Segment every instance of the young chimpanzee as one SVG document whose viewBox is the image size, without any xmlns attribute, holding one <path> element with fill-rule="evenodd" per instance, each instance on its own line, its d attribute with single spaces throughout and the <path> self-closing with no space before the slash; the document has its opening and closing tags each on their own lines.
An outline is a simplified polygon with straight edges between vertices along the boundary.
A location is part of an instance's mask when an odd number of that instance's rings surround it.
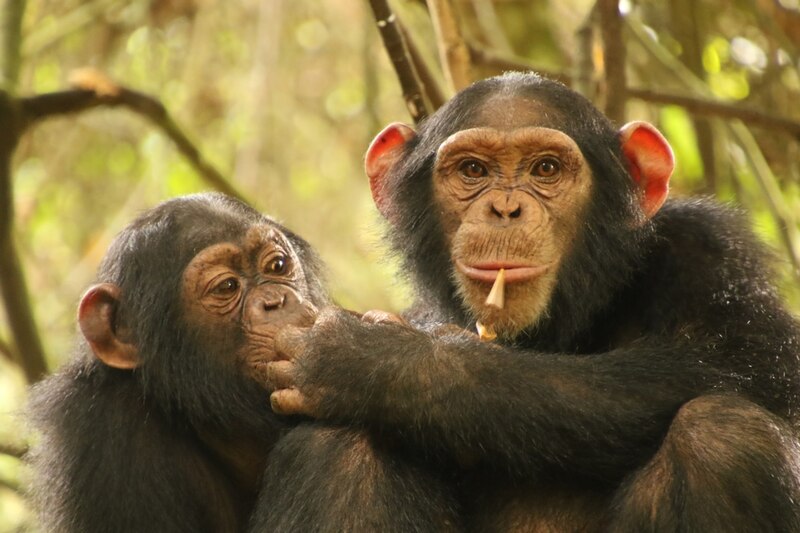
<svg viewBox="0 0 800 533">
<path fill-rule="evenodd" d="M 616 130 L 587 100 L 565 87 L 532 74 L 513 73 L 479 82 L 460 93 L 415 131 L 399 123 L 388 126 L 370 146 L 365 164 L 377 206 L 390 223 L 390 239 L 417 288 L 417 302 L 408 315 L 419 329 L 388 321 L 367 324 L 335 309 L 323 311 L 311 329 L 287 328 L 276 339 L 280 359 L 269 364 L 267 375 L 278 388 L 271 399 L 277 412 L 309 414 L 320 419 L 377 428 L 417 452 L 461 469 L 465 522 L 477 531 L 800 531 L 800 442 L 797 436 L 800 340 L 797 323 L 780 302 L 763 263 L 762 251 L 738 215 L 707 200 L 665 200 L 673 162 L 671 148 L 654 127 L 638 121 Z M 447 321 L 472 330 L 477 321 L 500 337 L 497 343 L 483 342 L 475 335 L 436 326 Z M 505 299 L 485 301 L 501 271 L 505 277 Z"/>
<path fill-rule="evenodd" d="M 269 391 L 262 386 L 264 367 L 274 356 L 274 337 L 282 327 L 311 325 L 318 307 L 327 303 L 318 257 L 304 240 L 240 202 L 218 194 L 202 194 L 168 201 L 143 214 L 117 237 L 99 268 L 99 283 L 88 289 L 79 306 L 79 323 L 84 339 L 74 360 L 58 373 L 37 385 L 32 392 L 32 420 L 42 437 L 32 454 L 34 496 L 46 531 L 85 533 L 106 532 L 193 532 L 286 531 L 285 524 L 297 531 L 405 531 L 441 529 L 452 507 L 438 481 L 414 465 L 384 453 L 367 432 L 329 427 L 306 420 L 276 416 L 269 407 Z M 280 502 L 259 497 L 261 482 L 279 486 L 297 476 L 320 490 L 302 501 L 304 515 L 286 523 Z M 298 454 L 282 462 L 269 460 L 270 449 L 280 454 L 283 441 Z M 376 489 L 372 479 L 379 470 L 381 485 Z M 359 482 L 344 486 L 339 477 Z"/>
</svg>

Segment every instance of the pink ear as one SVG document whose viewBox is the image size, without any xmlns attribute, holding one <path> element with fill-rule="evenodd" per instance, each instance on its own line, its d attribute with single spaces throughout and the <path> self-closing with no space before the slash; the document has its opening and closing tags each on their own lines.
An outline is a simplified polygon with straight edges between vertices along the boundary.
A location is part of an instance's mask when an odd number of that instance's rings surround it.
<svg viewBox="0 0 800 533">
<path fill-rule="evenodd" d="M 385 179 L 389 171 L 402 155 L 402 149 L 406 142 L 414 138 L 416 134 L 412 128 L 402 123 L 392 123 L 385 128 L 377 135 L 368 148 L 365 158 L 365 169 L 370 181 L 370 187 L 374 201 L 379 210 L 384 217 L 391 221 L 391 206 L 385 192 Z"/>
<path fill-rule="evenodd" d="M 669 180 L 674 168 L 674 157 L 670 145 L 660 132 L 652 125 L 646 122 L 636 121 L 624 125 L 620 130 L 620 139 L 623 153 L 628 161 L 631 174 L 641 192 L 640 204 L 643 212 L 647 218 L 651 218 L 660 209 L 667 197 Z"/>
<path fill-rule="evenodd" d="M 96 357 L 110 367 L 121 369 L 133 369 L 139 365 L 138 354 L 136 346 L 119 337 L 113 323 L 115 309 L 119 302 L 121 292 L 118 286 L 108 283 L 103 283 L 91 287 L 84 295 L 79 305 L 78 316 L 79 327 Z"/>
</svg>

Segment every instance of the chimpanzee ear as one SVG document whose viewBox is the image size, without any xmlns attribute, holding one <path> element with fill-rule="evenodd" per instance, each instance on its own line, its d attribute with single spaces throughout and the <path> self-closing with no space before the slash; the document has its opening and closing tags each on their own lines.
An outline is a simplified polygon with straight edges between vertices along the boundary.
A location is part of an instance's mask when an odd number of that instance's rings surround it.
<svg viewBox="0 0 800 533">
<path fill-rule="evenodd" d="M 390 169 L 399 159 L 403 152 L 402 148 L 407 142 L 415 137 L 416 133 L 410 126 L 400 123 L 392 123 L 385 128 L 377 135 L 368 148 L 365 158 L 365 169 L 370 181 L 370 187 L 374 201 L 382 215 L 388 220 L 392 220 L 392 209 L 384 190 L 386 177 Z"/>
<path fill-rule="evenodd" d="M 78 318 L 80 328 L 96 357 L 108 366 L 120 369 L 133 369 L 139 365 L 138 352 L 135 345 L 121 338 L 114 323 L 115 312 L 119 302 L 120 288 L 114 284 L 104 283 L 91 287 L 84 295 L 79 305 Z"/>
<path fill-rule="evenodd" d="M 674 168 L 674 158 L 672 150 L 668 142 L 660 132 L 652 125 L 646 122 L 636 121 L 624 125 L 620 130 L 620 137 L 623 153 L 628 161 L 629 169 L 641 192 L 640 203 L 643 212 L 647 218 L 651 218 L 660 209 L 667 197 L 669 180 Z"/>
</svg>

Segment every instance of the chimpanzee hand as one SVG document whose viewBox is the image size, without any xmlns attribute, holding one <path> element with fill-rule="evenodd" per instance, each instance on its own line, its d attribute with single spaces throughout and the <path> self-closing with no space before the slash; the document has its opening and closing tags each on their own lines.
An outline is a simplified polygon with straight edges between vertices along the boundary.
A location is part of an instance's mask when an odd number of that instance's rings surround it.
<svg viewBox="0 0 800 533">
<path fill-rule="evenodd" d="M 377 384 L 372 378 L 382 375 L 390 376 L 397 357 L 405 353 L 410 354 L 430 353 L 430 338 L 425 334 L 412 329 L 401 317 L 381 311 L 369 311 L 362 316 L 336 307 L 322 310 L 312 328 L 285 327 L 275 339 L 276 360 L 268 364 L 266 374 L 268 385 L 273 391 L 271 401 L 273 410 L 280 414 L 300 414 L 315 417 L 354 419 L 367 414 L 366 409 L 381 409 L 369 397 Z"/>
</svg>

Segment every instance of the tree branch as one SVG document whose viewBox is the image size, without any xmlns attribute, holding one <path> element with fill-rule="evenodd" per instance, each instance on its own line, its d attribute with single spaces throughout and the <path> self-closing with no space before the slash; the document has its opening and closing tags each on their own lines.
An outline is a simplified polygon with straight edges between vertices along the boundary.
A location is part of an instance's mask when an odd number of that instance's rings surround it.
<svg viewBox="0 0 800 533">
<path fill-rule="evenodd" d="M 145 117 L 171 139 L 179 151 L 207 184 L 219 191 L 246 202 L 247 200 L 212 164 L 205 159 L 198 149 L 177 125 L 161 102 L 153 97 L 116 84 L 97 71 L 89 69 L 83 69 L 74 73 L 72 81 L 76 89 L 20 98 L 19 103 L 24 129 L 39 121 L 50 117 L 74 113 L 97 107 L 124 107 Z"/>
<path fill-rule="evenodd" d="M 0 0 L 0 34 L 2 34 L 2 70 L 0 74 L 0 84 L 6 91 L 13 92 L 16 86 L 19 74 L 21 33 L 22 18 L 26 7 L 26 0 Z"/>
<path fill-rule="evenodd" d="M 651 103 L 663 105 L 675 105 L 683 107 L 694 114 L 725 119 L 739 119 L 748 124 L 769 129 L 779 129 L 800 140 L 800 122 L 736 104 L 724 102 L 710 98 L 694 97 L 662 92 L 641 88 L 630 87 L 626 90 L 628 97 Z M 485 64 L 501 70 L 528 70 L 535 71 L 546 77 L 560 81 L 567 85 L 573 85 L 573 77 L 568 73 L 542 70 L 522 58 L 496 54 L 478 47 L 470 46 L 475 63 Z"/>
<path fill-rule="evenodd" d="M 17 360 L 30 384 L 42 377 L 47 372 L 46 358 L 31 307 L 27 286 L 14 239 L 14 208 L 13 185 L 11 170 L 11 160 L 22 130 L 22 121 L 17 100 L 13 99 L 8 93 L 0 91 L 0 140 L 0 293 L 15 347 L 11 352 L 17 355 Z"/>
<path fill-rule="evenodd" d="M 800 122 L 777 116 L 757 110 L 747 108 L 737 104 L 731 104 L 711 99 L 693 97 L 674 94 L 663 93 L 646 89 L 629 88 L 628 92 L 630 97 L 652 103 L 681 106 L 697 115 L 730 119 L 739 119 L 751 125 L 762 127 L 766 129 L 779 129 L 788 133 L 796 139 L 800 141 Z"/>
<path fill-rule="evenodd" d="M 26 446 L 0 442 L 0 454 L 18 458 L 21 458 L 27 453 L 28 449 Z"/>
<path fill-rule="evenodd" d="M 415 124 L 419 122 L 429 115 L 430 109 L 425 100 L 425 90 L 412 62 L 401 33 L 396 24 L 397 18 L 388 5 L 387 0 L 369 0 L 379 32 L 387 52 L 396 72 L 407 108 Z"/>
<path fill-rule="evenodd" d="M 17 355 L 14 352 L 14 351 L 7 341 L 0 339 L 0 354 L 10 362 L 17 363 L 18 361 Z"/>
<path fill-rule="evenodd" d="M 474 81 L 471 73 L 470 52 L 461 34 L 452 5 L 449 0 L 429 0 L 428 4 L 430 13 L 437 39 L 440 57 L 445 77 L 452 92 L 456 92 L 466 87 Z"/>
<path fill-rule="evenodd" d="M 414 41 L 401 21 L 397 19 L 397 26 L 405 43 L 415 71 L 419 77 L 421 84 L 421 89 L 425 92 L 425 96 L 431 107 L 431 111 L 434 111 L 446 103 L 446 98 L 419 50 Z"/>
<path fill-rule="evenodd" d="M 603 53 L 605 77 L 605 113 L 613 121 L 619 124 L 625 120 L 625 105 L 627 98 L 626 91 L 627 87 L 626 78 L 626 50 L 622 37 L 622 18 L 618 8 L 619 0 L 598 0 L 597 6 L 599 15 L 603 48 Z"/>
<path fill-rule="evenodd" d="M 468 47 L 470 53 L 471 61 L 476 64 L 487 66 L 495 69 L 499 72 L 511 70 L 526 71 L 534 71 L 541 75 L 561 82 L 567 85 L 571 84 L 572 80 L 571 76 L 564 72 L 550 71 L 539 68 L 522 58 L 512 55 L 499 53 L 470 43 Z"/>
</svg>

